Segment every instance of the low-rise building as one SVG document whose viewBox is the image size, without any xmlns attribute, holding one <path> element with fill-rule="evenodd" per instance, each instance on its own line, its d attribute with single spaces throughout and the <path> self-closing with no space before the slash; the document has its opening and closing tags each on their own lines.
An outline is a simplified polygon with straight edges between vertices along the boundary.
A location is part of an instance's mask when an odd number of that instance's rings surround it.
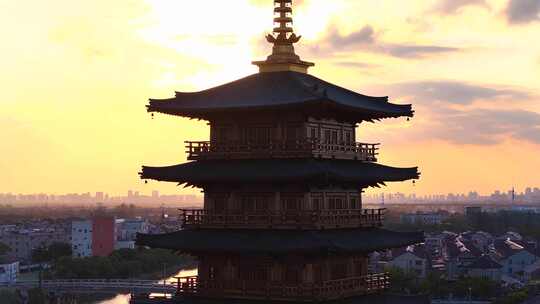
<svg viewBox="0 0 540 304">
<path fill-rule="evenodd" d="M 91 220 L 78 220 L 72 222 L 71 237 L 72 255 L 79 258 L 90 257 L 92 256 L 92 229 L 93 225 Z"/>
<path fill-rule="evenodd" d="M 42 247 L 47 247 L 54 243 L 70 243 L 70 234 L 63 229 L 34 229 L 30 230 L 21 230 L 8 232 L 0 236 L 0 243 L 3 243 L 11 249 L 6 255 L 9 260 L 15 260 L 23 262 L 30 262 L 32 258 L 32 252 L 36 249 Z"/>
<path fill-rule="evenodd" d="M 16 283 L 19 272 L 19 262 L 11 262 L 9 263 L 0 263 L 0 283 Z"/>
<path fill-rule="evenodd" d="M 491 255 L 497 262 L 503 266 L 502 271 L 503 275 L 506 275 L 523 280 L 526 278 L 525 273 L 526 267 L 532 265 L 540 259 L 535 253 L 534 249 L 528 247 L 526 243 L 518 241 L 513 241 L 509 239 L 504 240 L 500 239 L 496 239 L 491 249 Z"/>
<path fill-rule="evenodd" d="M 415 224 L 432 225 L 437 225 L 442 223 L 449 216 L 445 213 L 441 212 L 427 213 L 419 212 L 417 213 L 412 213 L 402 214 L 400 217 L 401 223 Z"/>
<path fill-rule="evenodd" d="M 478 277 L 487 279 L 498 282 L 501 280 L 502 272 L 502 265 L 496 262 L 488 255 L 484 255 L 479 258 L 470 264 L 466 269 L 467 275 L 471 277 Z"/>
<path fill-rule="evenodd" d="M 388 266 L 398 268 L 402 270 L 407 273 L 412 273 L 416 275 L 420 278 L 425 278 L 427 275 L 430 266 L 430 262 L 427 253 L 423 244 L 419 245 L 413 245 L 406 247 L 398 249 L 392 250 L 391 256 L 391 260 L 388 262 Z"/>
</svg>

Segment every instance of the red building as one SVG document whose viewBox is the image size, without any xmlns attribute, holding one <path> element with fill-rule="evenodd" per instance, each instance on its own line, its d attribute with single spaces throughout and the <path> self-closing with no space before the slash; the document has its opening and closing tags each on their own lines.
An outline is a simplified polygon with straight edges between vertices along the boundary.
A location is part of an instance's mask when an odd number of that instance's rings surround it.
<svg viewBox="0 0 540 304">
<path fill-rule="evenodd" d="M 92 256 L 108 256 L 114 251 L 115 247 L 116 226 L 114 217 L 95 217 L 92 221 Z"/>
</svg>

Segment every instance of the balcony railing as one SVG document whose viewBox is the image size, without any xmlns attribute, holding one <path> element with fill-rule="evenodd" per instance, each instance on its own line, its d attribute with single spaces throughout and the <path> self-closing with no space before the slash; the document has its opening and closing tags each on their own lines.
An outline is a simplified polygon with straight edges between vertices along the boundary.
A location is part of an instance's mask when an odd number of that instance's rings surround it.
<svg viewBox="0 0 540 304">
<path fill-rule="evenodd" d="M 232 211 L 226 212 L 201 209 L 191 210 L 187 210 L 181 209 L 180 218 L 183 224 L 183 228 L 230 228 L 265 229 L 269 228 L 276 229 L 318 229 L 341 228 L 376 227 L 382 226 L 384 219 L 386 209 L 351 209 L 302 211 L 270 211 L 246 213 L 240 211 L 236 213 Z"/>
<path fill-rule="evenodd" d="M 333 300 L 362 295 L 378 293 L 388 289 L 390 284 L 388 274 L 376 274 L 365 276 L 326 281 L 318 283 L 299 283 L 296 285 L 278 281 L 262 281 L 264 282 L 236 280 L 231 281 L 209 280 L 201 280 L 198 276 L 177 278 L 177 295 L 182 296 L 192 296 L 213 298 L 250 299 L 283 300 L 309 301 L 326 300 Z"/>
<path fill-rule="evenodd" d="M 264 143 L 234 142 L 186 141 L 186 151 L 189 160 L 214 159 L 241 159 L 267 157 L 285 158 L 302 157 L 338 158 L 343 159 L 355 159 L 372 162 L 376 162 L 380 144 L 354 143 L 342 143 L 338 144 L 322 143 L 317 140 L 306 138 L 308 139 L 293 141 L 271 141 Z"/>
</svg>

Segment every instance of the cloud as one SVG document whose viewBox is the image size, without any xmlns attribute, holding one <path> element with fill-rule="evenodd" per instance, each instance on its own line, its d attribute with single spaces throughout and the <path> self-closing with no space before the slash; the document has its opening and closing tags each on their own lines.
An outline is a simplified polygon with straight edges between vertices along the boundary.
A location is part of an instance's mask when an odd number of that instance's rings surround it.
<svg viewBox="0 0 540 304">
<path fill-rule="evenodd" d="M 478 85 L 465 82 L 440 80 L 403 83 L 385 86 L 384 90 L 392 95 L 394 100 L 404 99 L 414 104 L 417 114 L 419 118 L 414 128 L 405 129 L 399 136 L 389 134 L 389 138 L 393 138 L 398 141 L 405 139 L 423 141 L 428 140 L 440 140 L 454 144 L 483 145 L 492 145 L 511 139 L 540 144 L 540 113 L 527 109 L 527 105 L 535 103 L 538 96 L 533 93 L 524 90 L 494 85 L 490 86 Z M 519 101 L 520 108 L 516 107 Z"/>
<path fill-rule="evenodd" d="M 433 7 L 433 11 L 445 15 L 449 15 L 458 13 L 464 8 L 468 6 L 479 6 L 488 7 L 488 6 L 485 0 L 441 0 Z"/>
<path fill-rule="evenodd" d="M 505 12 L 508 22 L 512 24 L 519 24 L 531 22 L 540 20 L 540 0 L 510 0 L 507 7 Z"/>
<path fill-rule="evenodd" d="M 338 29 L 334 26 L 330 27 L 327 33 L 326 37 L 326 41 L 335 48 L 342 48 L 347 47 L 352 45 L 367 44 L 371 44 L 375 42 L 375 34 L 374 30 L 371 26 L 367 25 L 359 30 L 351 33 L 347 35 L 340 35 Z"/>
<path fill-rule="evenodd" d="M 340 34 L 336 26 L 334 25 L 329 27 L 326 34 L 323 39 L 310 46 L 309 50 L 313 53 L 320 55 L 324 53 L 328 54 L 341 51 L 362 51 L 385 54 L 393 57 L 404 58 L 421 58 L 433 55 L 460 51 L 460 49 L 452 47 L 429 45 L 424 45 L 389 43 L 381 41 L 372 26 L 367 25 L 358 30 L 346 35 Z"/>
<path fill-rule="evenodd" d="M 337 61 L 339 62 L 335 62 L 332 64 L 342 67 L 351 68 L 362 69 L 366 69 L 379 67 L 379 65 L 370 63 L 359 62 L 349 61 Z"/>
<path fill-rule="evenodd" d="M 527 141 L 533 143 L 540 144 L 540 113 L 523 110 L 502 110 L 480 109 L 465 111 L 458 111 L 445 109 L 435 113 L 430 126 L 428 126 L 426 133 L 430 135 L 434 138 L 444 140 L 452 143 L 461 144 L 487 145 L 496 144 L 508 138 Z"/>
<path fill-rule="evenodd" d="M 460 48 L 423 45 L 417 45 L 395 44 L 383 44 L 380 48 L 387 53 L 395 57 L 406 58 L 419 58 L 424 57 L 435 54 L 447 53 L 460 51 Z"/>
<path fill-rule="evenodd" d="M 501 99 L 518 100 L 531 99 L 531 94 L 527 92 L 509 88 L 489 87 L 471 84 L 465 82 L 440 80 L 438 81 L 425 81 L 404 83 L 393 85 L 391 90 L 395 92 L 399 95 L 411 96 L 417 101 L 426 104 L 437 102 L 451 104 L 456 104 L 467 105 L 479 100 L 494 100 Z"/>
</svg>

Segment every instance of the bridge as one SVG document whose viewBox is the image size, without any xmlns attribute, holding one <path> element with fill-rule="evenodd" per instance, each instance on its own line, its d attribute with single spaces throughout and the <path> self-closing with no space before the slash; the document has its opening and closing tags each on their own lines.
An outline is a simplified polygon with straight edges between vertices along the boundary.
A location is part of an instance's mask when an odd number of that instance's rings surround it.
<svg viewBox="0 0 540 304">
<path fill-rule="evenodd" d="M 93 293 L 103 293 L 107 294 L 111 293 L 142 294 L 175 294 L 177 290 L 177 284 L 166 283 L 149 280 L 116 280 L 98 279 L 76 280 L 70 279 L 68 280 L 46 280 L 40 281 L 36 280 L 28 281 L 20 281 L 13 283 L 0 283 L 0 288 L 5 287 L 26 290 L 36 288 L 41 288 L 50 291 L 58 292 L 86 294 Z"/>
</svg>

